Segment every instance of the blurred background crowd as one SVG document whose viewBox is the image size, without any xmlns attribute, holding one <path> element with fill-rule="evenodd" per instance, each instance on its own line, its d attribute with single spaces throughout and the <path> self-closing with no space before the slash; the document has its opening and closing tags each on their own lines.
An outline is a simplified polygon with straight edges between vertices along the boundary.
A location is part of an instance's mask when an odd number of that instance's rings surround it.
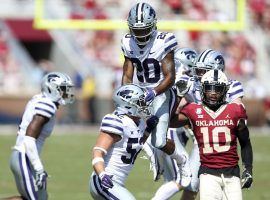
<svg viewBox="0 0 270 200">
<path fill-rule="evenodd" d="M 18 121 L 26 100 L 40 89 L 40 81 L 43 75 L 50 71 L 62 71 L 68 73 L 74 80 L 77 92 L 77 99 L 76 104 L 69 108 L 60 112 L 59 123 L 71 123 L 94 124 L 99 123 L 103 114 L 112 111 L 111 95 L 114 88 L 119 86 L 121 80 L 123 56 L 121 52 L 121 38 L 128 30 L 109 31 L 105 30 L 96 31 L 90 30 L 34 30 L 33 23 L 35 6 L 33 0 L 1 0 L 0 13 L 0 124 L 19 122 Z M 239 80 L 243 83 L 245 94 L 245 102 L 249 113 L 251 124 L 255 126 L 270 125 L 270 89 L 267 84 L 270 70 L 270 0 L 246 0 L 245 17 L 245 29 L 241 31 L 194 31 L 178 30 L 174 31 L 180 47 L 190 47 L 200 52 L 207 48 L 213 48 L 223 53 L 226 63 L 226 72 L 230 78 Z M 180 20 L 203 21 L 219 21 L 223 22 L 236 20 L 237 0 L 227 0 L 222 2 L 214 0 L 147 0 L 156 10 L 158 20 Z M 44 0 L 44 18 L 53 19 L 119 19 L 126 20 L 129 9 L 136 2 L 128 0 Z"/>
</svg>

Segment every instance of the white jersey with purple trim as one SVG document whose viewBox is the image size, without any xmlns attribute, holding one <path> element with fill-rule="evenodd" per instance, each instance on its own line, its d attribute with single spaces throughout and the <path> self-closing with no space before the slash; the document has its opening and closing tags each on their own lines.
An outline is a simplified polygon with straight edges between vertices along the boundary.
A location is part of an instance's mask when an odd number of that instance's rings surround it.
<svg viewBox="0 0 270 200">
<path fill-rule="evenodd" d="M 45 117 L 49 118 L 49 120 L 43 127 L 39 136 L 36 140 L 36 143 L 39 154 L 40 154 L 42 148 L 46 138 L 50 136 L 54 127 L 55 123 L 55 114 L 57 110 L 55 103 L 51 101 L 52 100 L 48 98 L 42 94 L 38 94 L 38 95 L 33 96 L 31 100 L 28 102 L 23 115 L 22 120 L 19 126 L 18 134 L 16 142 L 14 149 L 19 150 L 17 151 L 25 152 L 24 146 L 23 143 L 24 136 L 26 135 L 26 131 L 28 126 L 32 120 L 35 114 L 36 115 L 41 115 Z"/>
<path fill-rule="evenodd" d="M 162 72 L 161 63 L 162 59 L 170 52 L 177 48 L 177 41 L 173 33 L 156 31 L 153 36 L 147 44 L 147 45 L 142 48 L 140 48 L 134 39 L 130 34 L 126 34 L 121 41 L 122 49 L 124 56 L 129 58 L 133 64 L 136 69 L 137 73 L 138 84 L 144 87 L 155 87 L 165 78 Z"/>
<path fill-rule="evenodd" d="M 241 83 L 239 81 L 235 80 L 230 80 L 229 83 L 230 84 L 229 89 L 226 96 L 226 102 L 231 102 L 238 98 L 242 98 L 244 95 L 243 87 Z M 201 83 L 193 78 L 192 77 L 188 80 L 192 82 L 191 86 L 188 92 L 185 96 L 185 99 L 189 102 L 201 103 L 201 98 L 200 91 Z M 184 76 L 183 80 L 185 79 L 186 81 L 186 77 Z"/>
<path fill-rule="evenodd" d="M 121 136 L 121 140 L 114 144 L 112 148 L 108 150 L 108 151 L 104 158 L 105 164 L 105 171 L 113 176 L 113 180 L 119 184 L 123 185 L 134 164 L 136 158 L 138 154 L 141 150 L 143 145 L 143 137 L 145 129 L 145 122 L 141 119 L 139 124 L 137 126 L 132 119 L 125 115 L 106 114 L 102 120 L 100 128 L 100 131 L 116 134 Z"/>
<path fill-rule="evenodd" d="M 228 91 L 227 93 L 226 100 L 227 102 L 231 102 L 238 98 L 240 98 L 244 97 L 244 92 L 242 84 L 239 81 L 235 80 L 230 80 L 229 82 L 230 86 Z"/>
</svg>

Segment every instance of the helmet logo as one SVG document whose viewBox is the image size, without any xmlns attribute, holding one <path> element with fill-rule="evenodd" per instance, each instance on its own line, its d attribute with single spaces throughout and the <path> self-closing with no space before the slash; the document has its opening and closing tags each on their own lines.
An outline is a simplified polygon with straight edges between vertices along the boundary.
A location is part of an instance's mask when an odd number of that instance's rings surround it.
<svg viewBox="0 0 270 200">
<path fill-rule="evenodd" d="M 219 56 L 218 56 L 215 58 L 215 62 L 218 64 L 224 64 L 224 60 L 220 54 Z"/>
<path fill-rule="evenodd" d="M 54 78 L 61 78 L 57 75 L 55 74 L 52 74 L 48 75 L 48 82 L 52 82 L 50 81 L 54 80 Z"/>
<path fill-rule="evenodd" d="M 156 17 L 156 16 L 155 12 L 153 8 L 150 8 L 149 15 L 150 16 L 154 18 Z"/>
<path fill-rule="evenodd" d="M 124 91 L 119 91 L 119 93 L 118 94 L 124 98 L 127 99 L 129 99 L 133 96 L 131 94 L 134 92 L 131 90 L 122 90 Z"/>
<path fill-rule="evenodd" d="M 184 53 L 187 58 L 187 59 L 192 60 L 196 58 L 196 54 L 194 52 L 190 51 L 185 51 Z"/>
</svg>

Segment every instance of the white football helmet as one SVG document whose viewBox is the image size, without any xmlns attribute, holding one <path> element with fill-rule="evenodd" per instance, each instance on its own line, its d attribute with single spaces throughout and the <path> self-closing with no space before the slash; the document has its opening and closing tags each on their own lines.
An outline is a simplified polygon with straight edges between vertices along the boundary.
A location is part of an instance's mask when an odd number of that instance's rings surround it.
<svg viewBox="0 0 270 200">
<path fill-rule="evenodd" d="M 207 72 L 202 76 L 201 81 L 202 86 L 201 90 L 202 102 L 211 108 L 212 107 L 217 107 L 226 102 L 226 95 L 229 88 L 229 82 L 225 74 L 220 70 L 215 69 Z"/>
<path fill-rule="evenodd" d="M 179 71 L 191 71 L 195 64 L 195 61 L 197 56 L 197 52 L 194 50 L 190 48 L 186 47 L 182 48 L 179 48 L 175 51 L 174 56 L 174 60 L 177 73 Z"/>
<path fill-rule="evenodd" d="M 137 43 L 139 45 L 143 46 L 147 44 L 156 30 L 156 21 L 157 21 L 156 17 L 156 13 L 155 11 L 149 4 L 141 2 L 132 7 L 129 13 L 127 21 L 128 21 L 128 25 L 130 30 L 130 34 L 133 36 Z"/>
<path fill-rule="evenodd" d="M 223 56 L 220 52 L 210 49 L 208 49 L 204 51 L 197 57 L 195 65 L 193 69 L 194 69 L 194 77 L 200 80 L 203 75 L 208 71 L 210 70 L 217 69 L 223 71 L 225 70 L 225 61 Z"/>
<path fill-rule="evenodd" d="M 116 108 L 116 112 L 119 114 L 125 114 L 127 115 L 139 117 L 146 118 L 152 115 L 153 111 L 151 105 L 147 106 L 145 101 L 146 89 L 140 87 L 140 86 L 133 84 L 128 84 L 122 86 L 115 90 L 114 94 L 113 95 L 113 100 Z"/>
<path fill-rule="evenodd" d="M 74 85 L 70 77 L 67 75 L 63 73 L 57 72 L 51 72 L 47 74 L 43 77 L 43 78 L 41 86 L 41 90 L 44 95 L 49 98 L 54 102 L 56 102 L 62 105 L 70 104 L 74 102 L 75 98 L 74 91 Z"/>
</svg>

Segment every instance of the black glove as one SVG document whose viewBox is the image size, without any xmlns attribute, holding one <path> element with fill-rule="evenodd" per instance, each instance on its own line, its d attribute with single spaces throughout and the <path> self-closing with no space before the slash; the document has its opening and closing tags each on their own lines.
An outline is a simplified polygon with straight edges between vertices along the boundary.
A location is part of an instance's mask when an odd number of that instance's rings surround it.
<svg viewBox="0 0 270 200">
<path fill-rule="evenodd" d="M 241 181 L 242 185 L 242 189 L 245 188 L 249 189 L 251 187 L 253 180 L 252 176 L 252 172 L 248 170 L 244 170 L 242 174 Z"/>
<path fill-rule="evenodd" d="M 191 86 L 191 81 L 187 80 L 189 81 L 182 80 L 180 80 L 175 83 L 177 91 L 177 96 L 183 97 L 189 90 Z"/>
<path fill-rule="evenodd" d="M 148 131 L 146 132 L 151 133 L 156 127 L 159 121 L 159 118 L 156 116 L 154 115 L 150 117 L 146 120 L 146 127 L 145 131 Z"/>
</svg>

